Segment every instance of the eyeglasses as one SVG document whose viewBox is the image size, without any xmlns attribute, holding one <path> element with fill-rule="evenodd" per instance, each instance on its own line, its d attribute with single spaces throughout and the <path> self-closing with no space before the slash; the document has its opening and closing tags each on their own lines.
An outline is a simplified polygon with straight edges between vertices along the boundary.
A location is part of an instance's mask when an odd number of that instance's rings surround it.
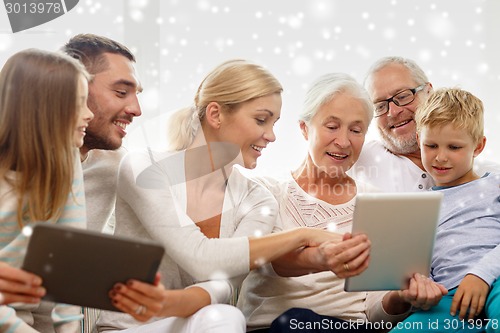
<svg viewBox="0 0 500 333">
<path fill-rule="evenodd" d="M 413 89 L 406 89 L 397 93 L 389 99 L 380 101 L 374 104 L 374 109 L 375 117 L 379 117 L 383 115 L 388 112 L 389 108 L 389 103 L 392 102 L 397 106 L 404 106 L 409 104 L 414 101 L 416 93 L 422 90 L 427 84 L 427 83 L 419 86 Z"/>
</svg>

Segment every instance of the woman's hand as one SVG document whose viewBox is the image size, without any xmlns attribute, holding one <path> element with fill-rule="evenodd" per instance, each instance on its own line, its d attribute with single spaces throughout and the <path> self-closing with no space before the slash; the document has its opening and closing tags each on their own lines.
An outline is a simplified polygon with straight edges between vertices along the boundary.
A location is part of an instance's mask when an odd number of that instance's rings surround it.
<svg viewBox="0 0 500 333">
<path fill-rule="evenodd" d="M 39 303 L 42 297 L 45 295 L 46 291 L 41 285 L 43 280 L 38 276 L 20 269 L 11 266 L 4 262 L 0 262 L 0 304 L 8 304 L 17 302 L 28 303 Z"/>
<path fill-rule="evenodd" d="M 483 309 L 489 290 L 489 285 L 479 277 L 472 274 L 467 274 L 461 282 L 458 287 L 453 298 L 450 310 L 451 315 L 454 316 L 459 309 L 459 319 L 464 320 L 467 313 L 469 311 L 468 319 L 470 320 L 479 314 L 480 314 Z"/>
<path fill-rule="evenodd" d="M 347 232 L 343 237 L 343 241 L 338 243 L 332 242 L 325 242 L 320 245 L 318 249 L 324 259 L 324 263 L 327 268 L 335 273 L 340 278 L 345 278 L 358 275 L 368 268 L 370 248 L 371 244 L 366 235 L 361 234 L 354 236 Z"/>
<path fill-rule="evenodd" d="M 158 273 L 153 284 L 146 283 L 135 280 L 130 280 L 125 284 L 121 283 L 117 283 L 109 293 L 113 305 L 120 310 L 131 315 L 135 319 L 143 322 L 147 321 L 153 317 L 161 317 L 166 297 L 166 291 L 164 287 L 160 282 L 160 277 Z"/>
</svg>

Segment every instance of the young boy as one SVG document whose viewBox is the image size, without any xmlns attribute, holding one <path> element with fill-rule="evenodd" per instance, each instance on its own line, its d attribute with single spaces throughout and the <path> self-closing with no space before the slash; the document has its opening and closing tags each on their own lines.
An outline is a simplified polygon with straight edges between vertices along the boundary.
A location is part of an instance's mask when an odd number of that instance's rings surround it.
<svg viewBox="0 0 500 333">
<path fill-rule="evenodd" d="M 431 276 L 435 281 L 444 285 L 449 291 L 436 306 L 427 311 L 418 311 L 409 316 L 396 331 L 415 332 L 500 332 L 500 281 L 496 280 L 500 275 L 500 174 L 491 174 L 477 175 L 473 170 L 473 160 L 483 151 L 486 141 L 483 132 L 483 104 L 479 99 L 466 91 L 458 89 L 441 89 L 433 93 L 427 101 L 417 109 L 415 118 L 423 165 L 436 184 L 431 190 L 442 191 L 444 196 L 436 237 L 431 267 Z M 487 319 L 480 321 L 475 318 L 484 310 Z"/>
</svg>

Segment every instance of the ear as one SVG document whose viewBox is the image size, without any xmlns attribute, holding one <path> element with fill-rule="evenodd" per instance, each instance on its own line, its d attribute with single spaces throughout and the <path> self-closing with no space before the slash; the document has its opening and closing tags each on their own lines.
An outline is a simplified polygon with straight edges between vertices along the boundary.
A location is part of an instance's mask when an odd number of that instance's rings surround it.
<svg viewBox="0 0 500 333">
<path fill-rule="evenodd" d="M 474 151 L 474 155 L 473 153 L 474 158 L 478 156 L 483 150 L 485 147 L 486 141 L 486 137 L 484 136 L 480 139 Z"/>
<path fill-rule="evenodd" d="M 213 128 L 216 129 L 220 128 L 221 120 L 221 111 L 222 109 L 220 105 L 216 102 L 210 102 L 207 106 L 206 108 L 205 117 L 208 125 Z"/>
<path fill-rule="evenodd" d="M 308 140 L 308 129 L 307 125 L 304 121 L 300 120 L 302 121 L 299 121 L 299 124 L 301 131 L 302 134 L 305 139 Z"/>
</svg>

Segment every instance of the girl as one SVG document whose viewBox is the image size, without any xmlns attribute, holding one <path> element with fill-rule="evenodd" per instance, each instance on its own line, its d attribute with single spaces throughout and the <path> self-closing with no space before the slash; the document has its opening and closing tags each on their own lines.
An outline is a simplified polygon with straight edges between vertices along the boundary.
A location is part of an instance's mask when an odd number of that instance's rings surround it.
<svg viewBox="0 0 500 333">
<path fill-rule="evenodd" d="M 28 243 L 29 227 L 35 223 L 59 223 L 81 228 L 85 227 L 85 205 L 82 174 L 76 148 L 82 146 L 86 128 L 93 115 L 87 107 L 87 84 L 89 77 L 81 64 L 68 56 L 34 49 L 30 49 L 14 54 L 5 64 L 0 74 L 0 261 L 17 268 L 22 264 L 24 252 Z M 32 304 L 0 306 L 0 331 L 19 332 L 76 332 L 79 325 L 76 320 L 80 320 L 79 308 L 60 305 L 38 300 L 45 292 L 39 288 L 35 298 L 22 299 Z M 0 283 L 4 295 L 24 293 L 10 284 Z M 40 282 L 39 277 L 34 277 L 36 287 Z M 20 276 L 24 273 L 17 269 L 15 275 Z M 11 285 L 10 290 L 3 286 Z"/>
</svg>

